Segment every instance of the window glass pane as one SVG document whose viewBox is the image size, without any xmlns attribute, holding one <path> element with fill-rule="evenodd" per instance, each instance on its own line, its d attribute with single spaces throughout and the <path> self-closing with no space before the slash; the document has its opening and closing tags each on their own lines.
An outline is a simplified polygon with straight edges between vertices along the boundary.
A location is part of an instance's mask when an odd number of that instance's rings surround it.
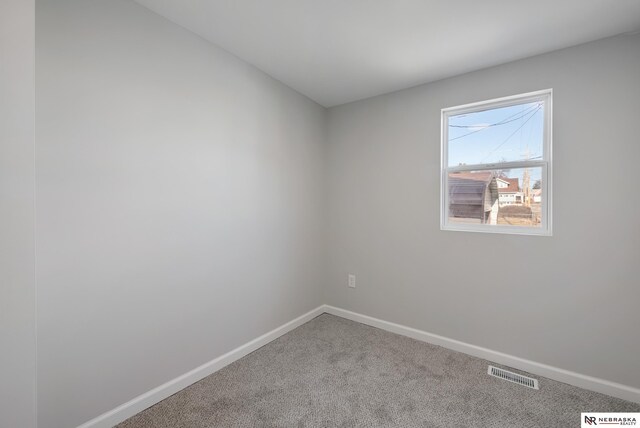
<svg viewBox="0 0 640 428">
<path fill-rule="evenodd" d="M 450 116 L 448 122 L 448 166 L 484 164 L 510 161 L 535 160 L 542 159 L 543 151 L 544 101 L 533 102 Z"/>
<path fill-rule="evenodd" d="M 512 226 L 541 227 L 542 219 L 542 167 L 533 167 L 531 168 L 521 168 L 498 170 L 459 172 L 451 172 L 448 176 L 449 213 L 448 220 L 450 224 L 478 224 Z"/>
</svg>

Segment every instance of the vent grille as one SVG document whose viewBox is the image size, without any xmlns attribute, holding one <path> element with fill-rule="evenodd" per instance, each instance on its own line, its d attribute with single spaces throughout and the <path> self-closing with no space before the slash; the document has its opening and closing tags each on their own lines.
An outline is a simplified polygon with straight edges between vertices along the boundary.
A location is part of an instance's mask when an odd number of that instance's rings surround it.
<svg viewBox="0 0 640 428">
<path fill-rule="evenodd" d="M 512 372 L 492 366 L 488 366 L 488 374 L 495 377 L 525 386 L 526 387 L 537 390 L 539 389 L 538 380 L 528 377 Z"/>
</svg>

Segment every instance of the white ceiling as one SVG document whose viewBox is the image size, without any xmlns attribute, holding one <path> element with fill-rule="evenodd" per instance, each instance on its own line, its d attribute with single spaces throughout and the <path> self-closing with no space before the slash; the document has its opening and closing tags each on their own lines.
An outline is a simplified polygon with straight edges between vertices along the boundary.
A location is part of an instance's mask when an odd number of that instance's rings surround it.
<svg viewBox="0 0 640 428">
<path fill-rule="evenodd" d="M 218 45 L 321 104 L 328 107 L 404 88 L 617 34 L 640 30 L 640 0 L 305 0 L 135 0 L 141 4 Z"/>
</svg>

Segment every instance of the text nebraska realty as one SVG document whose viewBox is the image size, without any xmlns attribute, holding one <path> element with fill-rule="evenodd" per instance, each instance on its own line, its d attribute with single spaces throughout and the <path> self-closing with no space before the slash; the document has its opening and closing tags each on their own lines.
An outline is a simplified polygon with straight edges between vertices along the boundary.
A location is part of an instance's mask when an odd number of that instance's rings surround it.
<svg viewBox="0 0 640 428">
<path fill-rule="evenodd" d="M 637 421 L 635 417 L 601 417 L 589 416 L 585 416 L 584 422 L 589 425 L 607 425 L 630 426 L 637 426 Z"/>
</svg>

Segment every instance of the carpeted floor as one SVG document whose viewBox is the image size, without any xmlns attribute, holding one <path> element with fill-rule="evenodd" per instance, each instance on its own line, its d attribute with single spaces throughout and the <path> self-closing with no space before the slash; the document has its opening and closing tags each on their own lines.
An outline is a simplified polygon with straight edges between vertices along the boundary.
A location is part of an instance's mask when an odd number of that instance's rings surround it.
<svg viewBox="0 0 640 428">
<path fill-rule="evenodd" d="M 120 424 L 118 428 L 278 427 L 580 427 L 580 412 L 640 412 L 640 404 L 628 402 L 539 377 L 540 391 L 533 390 L 487 375 L 487 361 L 428 344 L 327 314 L 324 314 L 208 377 Z"/>
</svg>

